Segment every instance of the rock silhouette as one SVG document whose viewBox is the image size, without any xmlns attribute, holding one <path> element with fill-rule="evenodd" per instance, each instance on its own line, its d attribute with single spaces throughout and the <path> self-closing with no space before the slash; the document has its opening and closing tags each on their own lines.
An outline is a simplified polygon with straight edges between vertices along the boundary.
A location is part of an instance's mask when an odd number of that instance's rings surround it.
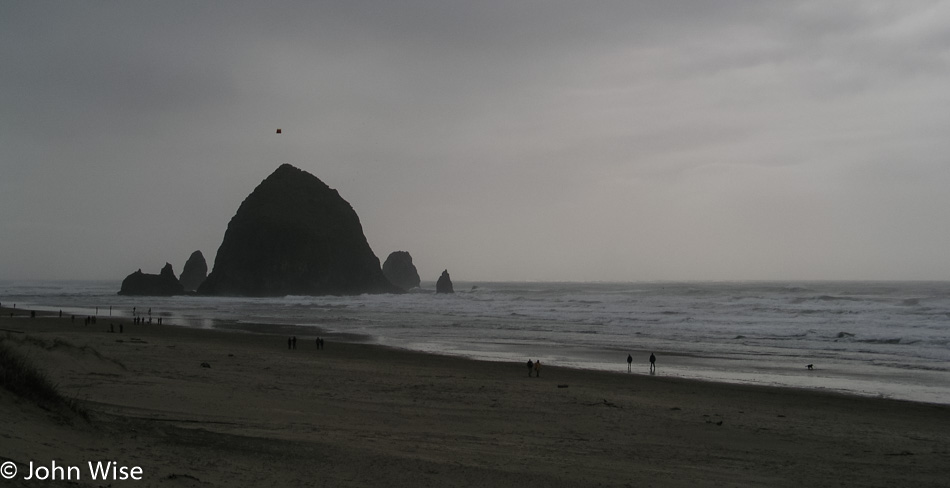
<svg viewBox="0 0 950 488">
<path fill-rule="evenodd" d="M 445 269 L 437 281 L 436 286 L 436 293 L 454 293 L 453 286 L 448 272 Z"/>
<path fill-rule="evenodd" d="M 171 264 L 166 263 L 158 275 L 143 273 L 140 269 L 126 277 L 121 284 L 119 295 L 152 296 L 167 296 L 180 295 L 184 293 L 184 289 L 174 273 Z"/>
<path fill-rule="evenodd" d="M 284 163 L 257 186 L 241 205 L 231 220 L 216 256 L 213 270 L 198 290 L 199 294 L 237 296 L 337 295 L 400 292 L 383 276 L 378 259 L 367 242 L 356 212 L 339 194 L 313 175 Z"/>
<path fill-rule="evenodd" d="M 199 250 L 192 253 L 186 262 L 180 275 L 179 280 L 186 292 L 195 292 L 207 276 L 208 269 L 206 261 L 202 253 Z"/>
<path fill-rule="evenodd" d="M 408 290 L 420 286 L 421 280 L 416 268 L 413 264 L 411 255 L 405 251 L 395 251 L 388 256 L 382 267 L 383 273 L 392 284 L 404 290 Z"/>
</svg>

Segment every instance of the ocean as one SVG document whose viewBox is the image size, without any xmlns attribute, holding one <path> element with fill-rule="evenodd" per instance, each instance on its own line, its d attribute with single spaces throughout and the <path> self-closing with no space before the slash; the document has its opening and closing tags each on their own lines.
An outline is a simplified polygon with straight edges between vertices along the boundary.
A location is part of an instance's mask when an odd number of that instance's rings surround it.
<svg viewBox="0 0 950 488">
<path fill-rule="evenodd" d="M 149 309 L 165 323 L 194 327 L 214 327 L 222 321 L 314 327 L 313 337 L 328 333 L 355 334 L 363 341 L 412 350 L 512 363 L 514 374 L 521 374 L 523 362 L 539 359 L 545 364 L 627 373 L 627 354 L 634 356 L 633 374 L 648 374 L 648 355 L 657 354 L 657 375 L 730 382 L 829 390 L 868 396 L 950 404 L 950 282 L 819 282 L 477 283 L 455 282 L 455 295 L 434 295 L 434 283 L 423 283 L 423 289 L 402 295 L 367 295 L 348 297 L 289 296 L 280 298 L 160 297 L 118 297 L 119 281 L 67 281 L 21 282 L 0 281 L 0 301 L 3 305 L 84 315 L 112 316 L 116 321 Z"/>
</svg>

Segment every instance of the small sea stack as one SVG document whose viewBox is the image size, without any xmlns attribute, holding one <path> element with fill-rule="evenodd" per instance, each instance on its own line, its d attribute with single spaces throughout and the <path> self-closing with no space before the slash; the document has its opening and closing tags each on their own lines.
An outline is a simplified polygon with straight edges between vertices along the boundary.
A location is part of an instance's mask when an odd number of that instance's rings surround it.
<svg viewBox="0 0 950 488">
<path fill-rule="evenodd" d="M 383 273 L 392 284 L 404 290 L 409 290 L 420 286 L 421 280 L 416 268 L 413 263 L 411 255 L 405 251 L 395 251 L 388 256 L 382 267 Z"/>
<path fill-rule="evenodd" d="M 181 274 L 179 280 L 186 292 L 195 292 L 207 277 L 208 267 L 205 259 L 200 250 L 193 252 L 185 264 Z"/>
<path fill-rule="evenodd" d="M 438 280 L 436 284 L 436 293 L 454 293 L 453 285 L 449 274 L 447 270 L 444 270 Z"/>
<path fill-rule="evenodd" d="M 166 263 L 158 275 L 143 273 L 141 269 L 131 274 L 124 279 L 121 285 L 118 295 L 141 296 L 169 296 L 180 295 L 184 293 L 184 289 L 175 275 L 171 264 Z"/>
</svg>

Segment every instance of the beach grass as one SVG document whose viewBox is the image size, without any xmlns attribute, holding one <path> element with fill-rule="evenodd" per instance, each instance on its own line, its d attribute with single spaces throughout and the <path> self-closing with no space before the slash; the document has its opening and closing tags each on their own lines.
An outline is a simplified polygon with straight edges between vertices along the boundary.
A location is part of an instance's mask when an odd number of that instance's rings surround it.
<svg viewBox="0 0 950 488">
<path fill-rule="evenodd" d="M 88 411 L 78 404 L 75 400 L 62 395 L 47 373 L 38 368 L 27 356 L 15 349 L 10 338 L 0 338 L 0 386 L 18 396 L 31 401 L 47 409 L 52 409 L 63 407 L 88 419 Z"/>
</svg>

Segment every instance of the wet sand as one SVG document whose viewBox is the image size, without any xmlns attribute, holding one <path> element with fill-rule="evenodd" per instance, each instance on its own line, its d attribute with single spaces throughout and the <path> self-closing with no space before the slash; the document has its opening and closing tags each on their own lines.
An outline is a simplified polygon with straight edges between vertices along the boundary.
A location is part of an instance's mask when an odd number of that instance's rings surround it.
<svg viewBox="0 0 950 488">
<path fill-rule="evenodd" d="M 0 310 L 0 335 L 49 374 L 64 395 L 75 398 L 89 411 L 90 420 L 59 410 L 49 411 L 0 390 L 0 458 L 18 463 L 21 473 L 30 461 L 84 466 L 89 461 L 109 460 L 143 469 L 143 479 L 128 486 L 905 486 L 947 486 L 950 475 L 950 407 L 791 389 L 694 381 L 626 372 L 625 363 L 612 373 L 543 366 L 540 378 L 529 378 L 524 364 L 484 362 L 327 340 L 325 350 L 316 349 L 314 330 L 285 327 L 272 334 L 123 323 L 124 333 L 108 333 L 110 322 L 118 328 L 119 320 L 100 317 L 94 326 L 55 317 L 28 318 L 28 312 Z M 84 472 L 79 485 L 101 486 Z M 287 337 L 297 334 L 297 350 L 287 349 Z M 14 479 L 5 485 L 39 486 Z"/>
</svg>

